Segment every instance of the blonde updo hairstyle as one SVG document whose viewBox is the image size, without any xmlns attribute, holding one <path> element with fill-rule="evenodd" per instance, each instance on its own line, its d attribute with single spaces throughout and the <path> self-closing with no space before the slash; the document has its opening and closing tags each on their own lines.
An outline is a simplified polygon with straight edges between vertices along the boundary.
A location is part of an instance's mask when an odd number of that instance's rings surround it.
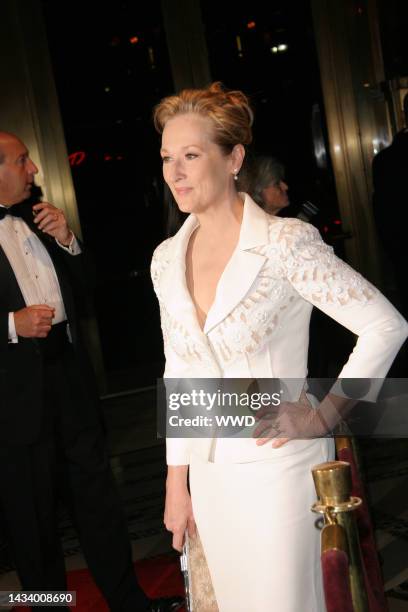
<svg viewBox="0 0 408 612">
<path fill-rule="evenodd" d="M 153 119 L 156 130 L 161 134 L 167 122 L 178 115 L 194 113 L 210 120 L 213 128 L 213 141 L 221 147 L 228 155 L 236 144 L 249 145 L 252 140 L 252 132 L 253 114 L 247 97 L 241 91 L 225 90 L 220 82 L 216 82 L 204 89 L 185 89 L 178 94 L 164 98 L 154 109 Z"/>
</svg>

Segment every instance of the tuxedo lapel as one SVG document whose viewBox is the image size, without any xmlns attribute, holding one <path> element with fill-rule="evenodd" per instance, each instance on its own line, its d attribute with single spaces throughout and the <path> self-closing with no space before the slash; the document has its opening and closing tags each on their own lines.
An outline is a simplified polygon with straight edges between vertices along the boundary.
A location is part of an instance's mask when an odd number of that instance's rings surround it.
<svg viewBox="0 0 408 612">
<path fill-rule="evenodd" d="M 0 310 L 14 311 L 25 307 L 25 302 L 12 268 L 6 255 L 0 245 L 0 285 L 1 289 L 0 300 L 1 307 Z"/>
<path fill-rule="evenodd" d="M 55 239 L 41 231 L 38 226 L 34 221 L 33 209 L 30 203 L 18 205 L 21 207 L 21 217 L 35 235 L 39 238 L 42 243 L 47 249 L 51 257 L 50 246 L 52 248 L 55 244 Z"/>
</svg>

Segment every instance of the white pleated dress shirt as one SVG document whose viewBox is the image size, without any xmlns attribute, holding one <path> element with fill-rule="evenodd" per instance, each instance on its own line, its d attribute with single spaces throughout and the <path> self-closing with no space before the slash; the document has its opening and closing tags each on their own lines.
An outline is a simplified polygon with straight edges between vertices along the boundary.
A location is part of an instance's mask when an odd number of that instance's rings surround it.
<svg viewBox="0 0 408 612">
<path fill-rule="evenodd" d="M 25 301 L 26 306 L 46 304 L 55 309 L 55 315 L 52 322 L 53 325 L 66 320 L 66 315 L 60 287 L 53 263 L 46 249 L 41 241 L 21 218 L 10 215 L 6 215 L 4 219 L 0 220 L 0 245 L 7 257 L 14 273 Z M 73 256 L 81 253 L 81 248 L 74 236 L 69 246 L 65 246 L 56 241 L 58 245 Z M 9 313 L 9 342 L 16 343 L 18 339 L 14 323 L 14 313 Z"/>
</svg>

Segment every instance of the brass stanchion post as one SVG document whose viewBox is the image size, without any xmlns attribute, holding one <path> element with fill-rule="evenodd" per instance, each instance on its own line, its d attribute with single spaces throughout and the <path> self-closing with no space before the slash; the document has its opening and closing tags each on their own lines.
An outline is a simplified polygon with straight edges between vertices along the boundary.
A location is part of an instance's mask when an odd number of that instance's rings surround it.
<svg viewBox="0 0 408 612">
<path fill-rule="evenodd" d="M 325 515 L 325 525 L 322 536 L 322 553 L 331 548 L 337 548 L 348 552 L 349 562 L 351 596 L 355 612 L 369 612 L 368 600 L 365 588 L 362 560 L 357 529 L 352 511 L 361 504 L 361 499 L 351 496 L 351 473 L 350 464 L 342 461 L 332 461 L 315 466 L 312 471 L 318 500 L 312 507 L 313 511 Z M 346 535 L 347 543 L 343 540 Z"/>
</svg>

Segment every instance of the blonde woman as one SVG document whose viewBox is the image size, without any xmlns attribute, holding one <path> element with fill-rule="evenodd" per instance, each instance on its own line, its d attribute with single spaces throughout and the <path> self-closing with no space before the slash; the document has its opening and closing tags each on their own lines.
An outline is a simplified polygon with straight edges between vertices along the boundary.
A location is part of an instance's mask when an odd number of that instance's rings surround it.
<svg viewBox="0 0 408 612">
<path fill-rule="evenodd" d="M 252 112 L 243 92 L 223 90 L 218 83 L 206 89 L 188 90 L 164 99 L 155 109 L 155 126 L 162 135 L 161 151 L 164 178 L 182 212 L 190 214 L 177 234 L 157 247 L 152 262 L 152 278 L 160 305 L 166 359 L 165 378 L 306 378 L 310 312 L 314 305 L 359 336 L 354 351 L 338 376 L 384 378 L 407 333 L 407 323 L 377 289 L 332 253 L 315 228 L 301 221 L 268 215 L 247 195 L 236 192 L 236 180 L 244 160 L 245 148 L 251 141 Z M 315 498 L 310 468 L 334 456 L 331 438 L 297 439 L 292 435 L 282 439 L 167 439 L 168 474 L 164 523 L 173 534 L 173 546 L 180 551 L 186 528 L 192 536 L 197 527 L 208 564 L 220 612 L 300 612 L 324 612 L 321 580 L 318 533 L 310 507 Z M 293 403 L 292 424 L 301 428 L 313 410 L 300 401 Z"/>
</svg>

